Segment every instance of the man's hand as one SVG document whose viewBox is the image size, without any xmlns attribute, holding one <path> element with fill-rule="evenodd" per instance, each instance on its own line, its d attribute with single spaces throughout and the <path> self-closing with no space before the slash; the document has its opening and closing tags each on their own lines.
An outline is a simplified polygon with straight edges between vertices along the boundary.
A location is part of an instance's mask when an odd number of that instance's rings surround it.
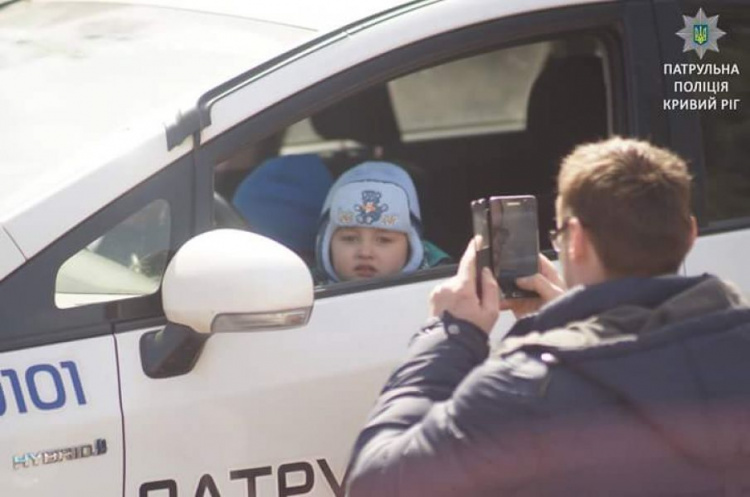
<svg viewBox="0 0 750 497">
<path fill-rule="evenodd" d="M 489 335 L 498 317 L 499 288 L 490 270 L 486 267 L 482 273 L 482 297 L 481 302 L 476 291 L 476 262 L 475 241 L 471 240 L 459 264 L 457 274 L 445 282 L 437 286 L 432 292 L 430 298 L 430 315 L 436 317 L 442 316 L 443 312 L 448 311 L 455 317 L 472 323 Z"/>
<path fill-rule="evenodd" d="M 539 296 L 538 298 L 516 299 L 501 299 L 500 304 L 500 310 L 511 310 L 517 319 L 537 311 L 546 303 L 553 300 L 566 291 L 566 287 L 555 267 L 550 260 L 543 255 L 539 253 L 539 265 L 540 271 L 536 275 L 516 279 L 517 286 L 525 290 L 535 291 Z"/>
</svg>

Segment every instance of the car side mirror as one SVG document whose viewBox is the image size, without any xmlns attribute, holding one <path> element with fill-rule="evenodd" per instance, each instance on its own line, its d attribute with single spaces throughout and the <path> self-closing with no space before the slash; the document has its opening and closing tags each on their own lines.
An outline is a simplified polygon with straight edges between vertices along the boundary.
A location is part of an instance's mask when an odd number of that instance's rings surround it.
<svg viewBox="0 0 750 497">
<path fill-rule="evenodd" d="M 313 282 L 310 270 L 298 255 L 281 244 L 258 234 L 234 229 L 220 229 L 198 235 L 184 244 L 171 260 L 164 274 L 162 285 L 162 304 L 169 324 L 162 330 L 142 335 L 140 347 L 143 370 L 149 377 L 159 378 L 184 374 L 192 370 L 208 337 L 214 332 L 241 332 L 292 328 L 302 326 L 308 322 L 312 310 L 314 297 Z"/>
<path fill-rule="evenodd" d="M 199 333 L 204 333 L 297 327 L 307 323 L 312 309 L 314 292 L 310 270 L 298 255 L 283 245 L 261 235 L 235 229 L 221 229 L 204 233 L 191 239 L 180 248 L 169 264 L 164 275 L 162 287 L 163 308 L 169 322 L 187 326 Z"/>
</svg>

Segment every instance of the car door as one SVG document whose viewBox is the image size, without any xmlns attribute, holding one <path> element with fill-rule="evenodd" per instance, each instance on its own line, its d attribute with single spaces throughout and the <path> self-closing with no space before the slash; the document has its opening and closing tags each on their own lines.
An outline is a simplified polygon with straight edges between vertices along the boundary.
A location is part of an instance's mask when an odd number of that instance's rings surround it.
<svg viewBox="0 0 750 497">
<path fill-rule="evenodd" d="M 214 165 L 242 149 L 245 143 L 277 133 L 367 89 L 388 84 L 388 93 L 405 91 L 407 102 L 420 93 L 419 81 L 433 69 L 457 62 L 524 60 L 520 53 L 503 51 L 543 43 L 528 53 L 557 54 L 555 65 L 546 73 L 535 104 L 529 102 L 532 84 L 542 72 L 542 57 L 523 88 L 518 89 L 520 118 L 509 125 L 498 120 L 486 124 L 448 114 L 450 125 L 440 132 L 420 128 L 420 115 L 399 126 L 404 156 L 425 166 L 425 229 L 457 258 L 471 233 L 468 199 L 489 194 L 514 178 L 514 188 L 536 188 L 549 207 L 553 198 L 548 166 L 558 157 L 532 155 L 544 141 L 564 135 L 577 140 L 561 122 L 557 127 L 545 126 L 549 99 L 561 118 L 580 118 L 592 107 L 602 122 L 596 133 L 661 134 L 660 124 L 651 121 L 651 102 L 661 99 L 660 89 L 651 84 L 659 64 L 648 44 L 656 42 L 651 10 L 646 2 L 584 5 L 565 8 L 560 1 L 557 9 L 526 13 L 517 6 L 504 8 L 517 16 L 479 18 L 480 9 L 438 4 L 376 22 L 366 29 L 349 29 L 344 46 L 335 35 L 316 48 L 279 63 L 268 75 L 250 70 L 245 81 L 211 91 L 197 112 L 209 112 L 211 125 L 199 132 L 203 143 L 195 153 L 199 167 L 197 217 L 209 227 Z M 309 323 L 288 329 L 213 333 L 190 367 L 155 379 L 144 372 L 144 352 L 162 325 L 119 328 L 116 334 L 121 374 L 126 443 L 126 495 L 151 496 L 342 495 L 349 450 L 381 385 L 427 315 L 427 296 L 436 283 L 454 272 L 455 266 L 445 266 L 381 281 L 344 283 L 318 289 Z M 579 103 L 578 113 L 558 104 L 586 82 L 576 71 L 592 62 L 599 68 L 590 84 L 601 90 L 596 104 Z M 411 39 L 434 19 L 444 20 L 420 39 Z M 481 72 L 486 79 L 473 82 L 480 89 L 492 84 L 491 73 Z M 451 25 L 451 14 L 471 20 Z M 452 160 L 462 149 L 472 160 Z M 220 280 L 205 287 L 207 293 L 219 288 Z M 186 130 L 172 129 L 175 143 Z M 573 144 L 560 141 L 557 155 Z M 505 329 L 510 321 L 506 315 L 498 326 Z M 438 70 L 438 78 L 456 70 Z M 629 37 L 637 25 L 639 36 Z M 496 147 L 495 138 L 508 147 Z M 388 45 L 405 37 L 401 45 Z"/>
<path fill-rule="evenodd" d="M 122 431 L 114 339 L 109 332 L 102 335 L 61 343 L 50 337 L 29 347 L 0 353 L 0 418 L 0 456 L 3 462 L 0 472 L 4 494 L 17 496 L 78 495 L 88 492 L 98 495 L 121 495 L 122 481 Z"/>
<path fill-rule="evenodd" d="M 748 146 L 750 135 L 750 50 L 750 10 L 744 2 L 720 1 L 705 5 L 691 1 L 672 1 L 658 3 L 660 36 L 664 61 L 664 71 L 666 98 L 662 110 L 669 117 L 674 147 L 691 160 L 695 182 L 695 206 L 701 233 L 685 263 L 688 274 L 713 273 L 733 281 L 746 292 L 750 291 L 750 268 L 744 260 L 750 240 L 750 172 L 747 166 Z M 678 33 L 693 28 L 701 8 L 707 20 L 717 21 L 709 24 L 711 31 L 707 46 L 680 37 Z M 705 48 L 700 57 L 698 51 Z"/>
</svg>

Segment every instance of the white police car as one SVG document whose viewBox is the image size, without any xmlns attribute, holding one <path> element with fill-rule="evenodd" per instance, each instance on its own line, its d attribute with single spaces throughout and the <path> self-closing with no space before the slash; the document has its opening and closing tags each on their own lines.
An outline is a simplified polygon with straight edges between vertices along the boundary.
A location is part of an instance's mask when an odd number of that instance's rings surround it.
<svg viewBox="0 0 750 497">
<path fill-rule="evenodd" d="M 400 5 L 351 2 L 333 8 L 311 3 L 212 2 L 152 0 L 70 2 L 50 0 L 7 2 L 0 9 L 0 227 L 0 491 L 9 496 L 246 496 L 341 495 L 348 451 L 380 386 L 426 314 L 427 292 L 454 267 L 439 267 L 394 278 L 314 288 L 308 268 L 297 254 L 268 238 L 242 230 L 244 222 L 228 204 L 243 177 L 268 158 L 315 154 L 334 176 L 367 158 L 383 158 L 405 165 L 420 189 L 425 236 L 456 258 L 471 234 L 468 200 L 492 193 L 531 193 L 539 197 L 541 232 L 551 226 L 555 164 L 576 143 L 617 133 L 648 138 L 689 157 L 695 178 L 695 206 L 702 232 L 683 269 L 688 273 L 715 272 L 750 290 L 746 252 L 750 242 L 750 111 L 750 9 L 743 2 L 538 0 L 419 0 Z M 702 6 L 727 35 L 700 58 L 676 34 Z M 370 17 L 350 23 L 353 8 Z"/>
</svg>

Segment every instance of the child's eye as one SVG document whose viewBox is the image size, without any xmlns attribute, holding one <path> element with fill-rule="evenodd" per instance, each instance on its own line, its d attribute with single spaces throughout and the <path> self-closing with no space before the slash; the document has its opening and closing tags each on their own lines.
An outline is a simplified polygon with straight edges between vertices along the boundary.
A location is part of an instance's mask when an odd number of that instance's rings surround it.
<svg viewBox="0 0 750 497">
<path fill-rule="evenodd" d="M 394 242 L 396 240 L 392 237 L 386 236 L 379 236 L 377 239 L 378 243 L 385 244 L 389 244 Z"/>
<path fill-rule="evenodd" d="M 338 239 L 343 242 L 350 243 L 351 243 L 355 242 L 357 238 L 356 235 L 352 234 L 342 234 L 338 236 Z"/>
</svg>

